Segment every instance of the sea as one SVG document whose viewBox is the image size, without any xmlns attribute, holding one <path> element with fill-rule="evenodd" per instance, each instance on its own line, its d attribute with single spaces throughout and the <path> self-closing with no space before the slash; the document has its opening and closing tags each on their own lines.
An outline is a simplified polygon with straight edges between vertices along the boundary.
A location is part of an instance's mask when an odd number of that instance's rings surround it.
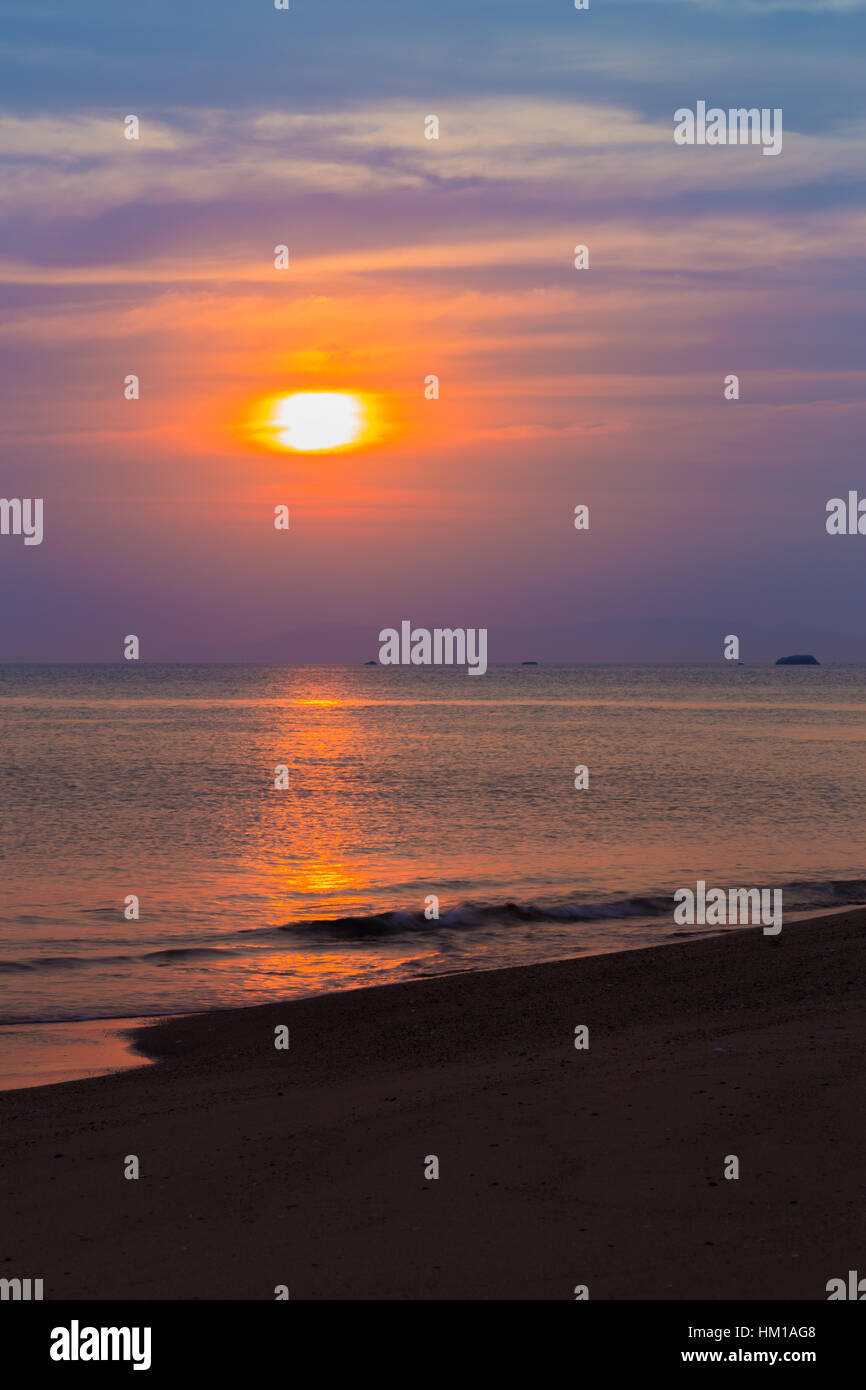
<svg viewBox="0 0 866 1390">
<path fill-rule="evenodd" d="M 490 969 L 682 940 L 717 929 L 675 925 L 672 894 L 680 887 L 782 887 L 785 919 L 866 902 L 866 666 L 493 666 L 480 678 L 460 668 L 125 665 L 0 665 L 0 1041 L 16 1055 L 9 1076 L 40 1038 L 67 1039 L 86 1021 L 151 1017 L 240 1006 L 460 971 Z"/>
</svg>

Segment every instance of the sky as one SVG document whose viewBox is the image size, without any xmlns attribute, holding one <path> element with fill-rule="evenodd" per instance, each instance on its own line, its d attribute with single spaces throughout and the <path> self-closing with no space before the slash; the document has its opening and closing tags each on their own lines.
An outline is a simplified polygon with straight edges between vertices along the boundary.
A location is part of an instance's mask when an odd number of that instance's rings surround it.
<svg viewBox="0 0 866 1390">
<path fill-rule="evenodd" d="M 863 602 L 866 537 L 826 534 L 826 501 L 866 487 L 863 461 L 866 5 L 859 0 L 592 1 L 585 12 L 562 0 L 293 0 L 287 12 L 263 0 L 78 0 L 77 5 L 0 3 L 0 374 L 2 381 L 0 497 L 44 499 L 43 544 L 0 535 L 0 661 L 118 661 L 125 634 L 138 634 L 144 661 L 357 660 L 376 655 L 378 631 L 407 619 L 424 626 L 488 627 L 489 659 L 721 661 L 725 635 L 738 633 L 745 661 L 810 650 L 823 660 L 866 660 Z M 382 429 L 345 452 L 298 453 L 264 447 L 249 431 L 250 416 L 266 397 L 313 391 L 358 393 L 374 401 Z M 782 109 L 784 150 L 675 145 L 674 111 L 697 105 Z M 290 508 L 289 531 L 273 529 L 276 505 Z M 724 400 L 724 379 L 739 376 L 740 400 Z M 139 117 L 140 140 L 123 138 L 126 115 Z M 574 246 L 589 246 L 589 269 L 574 269 Z M 589 530 L 574 530 L 576 505 L 589 506 Z M 127 375 L 139 376 L 140 400 L 123 398 Z M 289 246 L 289 269 L 274 268 L 274 247 Z M 439 117 L 439 140 L 424 139 L 429 114 Z M 424 398 L 428 376 L 439 377 L 439 399 Z"/>
</svg>

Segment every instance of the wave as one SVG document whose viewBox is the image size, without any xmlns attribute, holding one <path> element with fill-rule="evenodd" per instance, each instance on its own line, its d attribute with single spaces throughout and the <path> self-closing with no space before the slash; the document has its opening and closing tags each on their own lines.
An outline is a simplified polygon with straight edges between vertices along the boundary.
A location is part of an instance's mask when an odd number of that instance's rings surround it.
<svg viewBox="0 0 866 1390">
<path fill-rule="evenodd" d="M 39 956 L 16 960 L 0 960 L 0 974 L 7 973 L 59 969 L 86 968 L 98 965 L 132 963 L 151 960 L 161 960 L 170 961 L 175 958 L 221 956 L 234 953 L 234 947 L 213 947 L 186 946 L 188 947 L 165 948 L 142 953 L 130 954 L 63 956 Z"/>
<path fill-rule="evenodd" d="M 276 930 L 303 935 L 330 935 L 356 938 L 391 935 L 421 931 L 426 933 L 441 930 L 527 923 L 573 923 L 620 919 L 631 916 L 660 916 L 673 911 L 673 898 L 643 897 L 604 903 L 555 903 L 551 904 L 507 902 L 495 904 L 466 903 L 440 913 L 438 919 L 428 920 L 423 912 L 404 910 L 288 923 Z"/>
<path fill-rule="evenodd" d="M 465 903 L 441 912 L 437 919 L 428 920 L 422 911 L 403 910 L 288 923 L 275 930 L 305 936 L 323 935 L 360 939 L 365 937 L 396 935 L 412 932 L 430 933 L 435 931 L 539 923 L 576 923 L 608 920 L 613 921 L 635 916 L 656 917 L 671 913 L 674 906 L 673 898 L 648 896 L 601 903 L 522 903 L 511 901 L 500 903 Z"/>
<path fill-rule="evenodd" d="M 438 919 L 428 920 L 422 911 L 396 910 L 367 914 L 286 923 L 275 930 L 305 937 L 330 937 L 350 939 L 391 936 L 419 932 L 427 934 L 442 931 L 537 923 L 572 924 L 599 922 L 624 922 L 634 918 L 653 919 L 673 915 L 675 904 L 672 894 L 647 894 L 602 901 L 585 901 L 464 903 L 440 913 Z M 866 880 L 851 880 L 749 885 L 742 886 L 779 887 L 783 890 L 786 912 L 796 912 L 866 904 Z M 730 886 L 707 880 L 707 888 Z"/>
<path fill-rule="evenodd" d="M 593 901 L 565 898 L 547 902 L 509 900 L 500 902 L 465 902 L 441 912 L 437 920 L 428 920 L 422 911 L 404 909 L 288 922 L 283 925 L 228 931 L 212 945 L 181 945 L 125 954 L 34 956 L 0 961 L 0 974 L 143 964 L 166 966 L 198 958 L 224 957 L 232 954 L 245 955 L 259 948 L 271 950 L 274 937 L 296 936 L 309 947 L 318 941 L 341 940 L 358 942 L 405 935 L 479 931 L 533 924 L 572 925 L 607 923 L 634 927 L 667 917 L 673 926 L 674 894 L 652 893 Z M 803 914 L 866 905 L 866 879 L 851 879 L 741 885 L 782 888 L 785 914 Z M 731 886 L 708 877 L 707 888 Z M 692 935 L 687 931 L 671 931 L 670 936 Z M 682 886 L 693 886 L 695 880 L 685 880 Z"/>
</svg>

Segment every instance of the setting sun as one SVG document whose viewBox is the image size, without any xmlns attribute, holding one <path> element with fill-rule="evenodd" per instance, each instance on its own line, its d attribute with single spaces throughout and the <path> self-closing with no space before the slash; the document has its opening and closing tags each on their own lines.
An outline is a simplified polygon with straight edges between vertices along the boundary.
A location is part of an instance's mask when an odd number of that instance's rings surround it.
<svg viewBox="0 0 866 1390">
<path fill-rule="evenodd" d="M 282 447 L 303 452 L 325 451 L 344 447 L 357 441 L 364 431 L 365 415 L 363 402 L 357 396 L 341 393 L 308 392 L 289 395 L 276 400 L 271 421 L 275 439 Z"/>
</svg>

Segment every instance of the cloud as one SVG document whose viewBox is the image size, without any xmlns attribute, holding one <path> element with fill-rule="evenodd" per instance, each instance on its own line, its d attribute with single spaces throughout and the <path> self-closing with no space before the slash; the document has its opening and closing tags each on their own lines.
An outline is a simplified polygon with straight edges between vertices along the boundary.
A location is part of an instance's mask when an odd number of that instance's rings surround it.
<svg viewBox="0 0 866 1390">
<path fill-rule="evenodd" d="M 180 129 L 155 120 L 146 122 L 146 141 L 138 142 L 125 139 L 123 117 L 111 118 L 101 115 L 62 117 L 58 115 L 29 117 L 1 114 L 0 119 L 0 152 L 4 161 L 31 160 L 50 165 L 61 165 L 72 161 L 85 160 L 92 161 L 118 159 L 155 151 L 179 152 L 190 143 Z"/>
<path fill-rule="evenodd" d="M 317 194 L 367 198 L 371 195 L 460 193 L 466 203 L 479 188 L 520 191 L 526 222 L 539 198 L 551 205 L 578 196 L 583 204 L 610 200 L 658 202 L 694 194 L 764 196 L 821 182 L 853 187 L 866 168 L 866 121 L 854 120 L 812 135 L 786 126 L 782 157 L 767 162 L 753 146 L 715 149 L 673 146 L 673 113 L 653 120 L 621 106 L 545 100 L 487 98 L 442 105 L 440 140 L 424 140 L 423 107 L 391 102 L 339 114 L 240 113 L 225 110 L 164 112 L 160 119 L 142 118 L 141 141 L 124 140 L 121 118 L 0 117 L 0 147 L 6 150 L 0 209 L 20 223 L 29 218 L 53 223 L 60 204 L 68 221 L 83 220 L 129 205 L 271 202 Z"/>
</svg>

